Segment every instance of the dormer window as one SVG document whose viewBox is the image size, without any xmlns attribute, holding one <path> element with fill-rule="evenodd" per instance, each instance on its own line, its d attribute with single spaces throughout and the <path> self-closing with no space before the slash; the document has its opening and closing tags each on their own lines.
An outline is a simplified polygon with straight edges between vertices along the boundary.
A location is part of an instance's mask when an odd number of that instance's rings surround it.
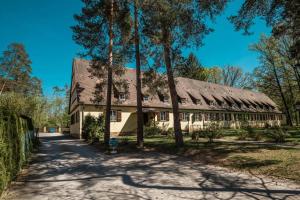
<svg viewBox="0 0 300 200">
<path fill-rule="evenodd" d="M 180 98 L 180 102 L 183 104 L 186 104 L 187 100 L 186 98 Z"/>
<path fill-rule="evenodd" d="M 125 101 L 126 100 L 126 96 L 125 93 L 120 93 L 118 97 L 118 100 L 121 101 Z"/>
<path fill-rule="evenodd" d="M 200 99 L 196 99 L 195 102 L 197 105 L 202 105 L 202 101 Z"/>
<path fill-rule="evenodd" d="M 143 101 L 148 101 L 149 99 L 149 95 L 143 95 Z"/>
<path fill-rule="evenodd" d="M 168 102 L 169 101 L 169 97 L 167 96 L 163 96 L 163 102 Z"/>
</svg>

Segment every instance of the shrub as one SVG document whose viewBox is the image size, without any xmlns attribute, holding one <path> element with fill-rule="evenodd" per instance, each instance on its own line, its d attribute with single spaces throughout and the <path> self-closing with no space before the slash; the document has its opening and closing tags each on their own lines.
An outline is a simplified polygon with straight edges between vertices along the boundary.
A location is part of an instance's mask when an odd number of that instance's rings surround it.
<svg viewBox="0 0 300 200">
<path fill-rule="evenodd" d="M 148 126 L 144 127 L 144 135 L 147 136 L 161 135 L 163 132 L 158 126 L 153 126 L 147 127 Z"/>
<path fill-rule="evenodd" d="M 237 129 L 236 131 L 238 136 L 238 140 L 246 140 L 248 136 L 248 132 L 246 130 L 242 129 Z"/>
<path fill-rule="evenodd" d="M 254 130 L 255 129 L 250 126 L 249 125 L 246 129 L 248 133 L 248 137 L 256 141 L 258 141 L 262 139 L 262 137 L 261 133 L 258 132 Z"/>
<path fill-rule="evenodd" d="M 83 137 L 87 140 L 91 142 L 94 142 L 102 138 L 104 134 L 104 119 L 102 115 L 101 115 L 97 118 L 93 116 L 89 115 L 88 115 L 86 116 L 85 117 L 83 127 Z"/>
<path fill-rule="evenodd" d="M 174 129 L 172 128 L 168 128 L 167 130 L 163 131 L 163 135 L 164 134 L 170 137 L 174 137 Z"/>
<path fill-rule="evenodd" d="M 208 138 L 208 142 L 211 143 L 212 143 L 214 139 L 222 137 L 222 132 L 218 124 L 213 122 L 209 124 L 207 129 L 202 131 L 201 131 L 200 135 L 201 133 L 204 137 Z"/>
<path fill-rule="evenodd" d="M 34 145 L 37 144 L 36 138 L 34 134 L 34 130 L 31 119 L 26 117 L 22 117 L 15 113 L 11 112 L 8 110 L 0 110 L 0 196 L 1 193 L 9 183 L 13 179 L 14 179 L 22 167 L 28 160 L 30 154 L 33 149 Z"/>
<path fill-rule="evenodd" d="M 281 143 L 285 142 L 286 139 L 289 135 L 285 130 L 279 127 L 274 127 L 276 128 L 270 128 L 268 131 L 268 137 L 272 139 L 273 141 L 277 143 Z"/>
</svg>

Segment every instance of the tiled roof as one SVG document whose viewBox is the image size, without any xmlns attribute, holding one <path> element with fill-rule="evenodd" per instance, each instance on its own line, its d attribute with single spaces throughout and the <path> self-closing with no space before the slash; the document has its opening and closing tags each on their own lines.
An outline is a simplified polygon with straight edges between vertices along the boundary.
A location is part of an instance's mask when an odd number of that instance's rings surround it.
<svg viewBox="0 0 300 200">
<path fill-rule="evenodd" d="M 179 103 L 179 109 L 215 110 L 242 111 L 249 112 L 279 112 L 277 105 L 267 96 L 265 94 L 248 90 L 240 89 L 217 84 L 201 81 L 180 77 L 176 78 L 176 89 L 179 97 L 187 99 L 185 103 Z M 88 70 L 89 66 L 89 61 L 80 59 L 75 59 L 73 63 L 72 90 L 76 89 L 78 97 L 75 103 L 90 104 L 95 104 L 93 100 L 94 98 L 95 87 L 97 80 L 94 76 L 93 78 Z M 129 106 L 136 106 L 136 100 L 135 79 L 136 81 L 135 69 L 131 69 L 127 68 L 123 78 L 127 80 L 129 87 L 127 99 L 123 102 L 119 102 L 112 94 L 112 105 Z M 157 93 L 149 96 L 149 100 L 143 102 L 143 107 L 150 107 L 171 108 L 171 99 L 167 102 L 162 102 Z M 103 95 L 104 99 L 101 104 L 105 105 L 105 92 Z M 143 88 L 141 92 L 145 93 L 147 89 Z"/>
</svg>

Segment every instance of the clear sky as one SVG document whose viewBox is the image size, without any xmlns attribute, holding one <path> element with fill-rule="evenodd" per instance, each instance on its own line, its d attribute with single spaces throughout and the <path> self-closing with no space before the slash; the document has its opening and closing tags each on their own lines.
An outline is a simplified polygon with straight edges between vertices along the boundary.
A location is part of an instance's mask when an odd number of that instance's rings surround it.
<svg viewBox="0 0 300 200">
<path fill-rule="evenodd" d="M 72 39 L 72 33 L 70 26 L 74 25 L 73 14 L 79 13 L 82 5 L 81 0 L 0 0 L 0 52 L 4 51 L 10 43 L 15 42 L 23 43 L 32 61 L 33 75 L 38 77 L 42 80 L 44 95 L 51 95 L 53 86 L 62 86 L 66 84 L 70 84 L 72 59 L 77 56 L 80 47 L 76 45 Z M 226 18 L 231 14 L 236 13 L 242 1 L 240 0 L 234 0 L 228 4 L 225 11 L 211 26 L 216 30 L 206 37 L 204 41 L 205 45 L 198 49 L 185 50 L 185 55 L 190 51 L 194 51 L 204 66 L 224 66 L 229 64 L 242 67 L 246 71 L 251 71 L 258 65 L 257 54 L 248 50 L 250 44 L 257 42 L 261 33 L 269 33 L 270 29 L 266 27 L 264 22 L 257 20 L 257 23 L 252 27 L 253 35 L 249 36 L 242 35 L 242 32 L 235 32 L 233 26 Z"/>
</svg>

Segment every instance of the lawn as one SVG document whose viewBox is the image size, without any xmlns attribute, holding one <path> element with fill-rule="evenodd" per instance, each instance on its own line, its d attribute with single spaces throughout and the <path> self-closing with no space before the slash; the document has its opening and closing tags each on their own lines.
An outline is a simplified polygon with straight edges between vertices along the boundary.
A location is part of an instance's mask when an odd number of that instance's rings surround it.
<svg viewBox="0 0 300 200">
<path fill-rule="evenodd" d="M 185 146 L 181 148 L 176 148 L 173 137 L 158 135 L 145 137 L 144 143 L 145 147 L 142 151 L 155 151 L 187 157 L 195 161 L 204 163 L 205 164 L 212 164 L 236 170 L 247 172 L 256 175 L 264 175 L 294 180 L 300 183 L 300 134 L 299 130 L 290 130 L 291 135 L 287 138 L 287 142 L 279 144 L 271 143 L 269 138 L 265 137 L 260 142 L 252 141 L 238 141 L 236 135 L 230 130 L 226 130 L 228 131 L 222 135 L 224 136 L 212 143 L 208 143 L 206 138 L 201 138 L 197 141 L 193 141 L 190 136 L 184 136 Z M 119 138 L 120 142 L 119 149 L 120 152 L 134 152 L 138 150 L 135 147 L 136 136 L 125 136 Z"/>
</svg>

